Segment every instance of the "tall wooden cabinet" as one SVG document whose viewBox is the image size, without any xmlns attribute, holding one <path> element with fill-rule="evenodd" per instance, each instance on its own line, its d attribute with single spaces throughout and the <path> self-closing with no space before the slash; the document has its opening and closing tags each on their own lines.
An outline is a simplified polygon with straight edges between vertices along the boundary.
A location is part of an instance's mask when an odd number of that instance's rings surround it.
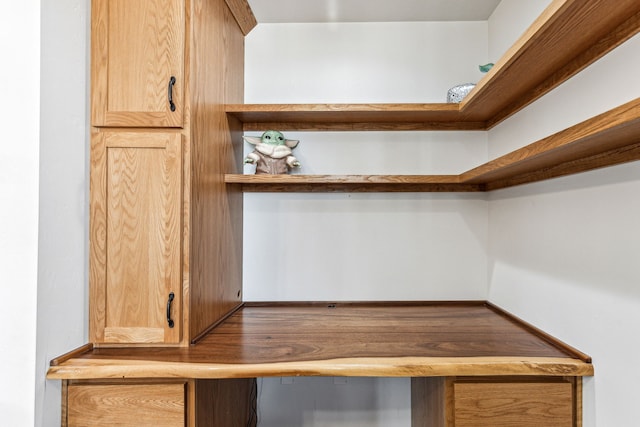
<svg viewBox="0 0 640 427">
<path fill-rule="evenodd" d="M 241 303 L 241 223 L 242 195 L 224 184 L 224 174 L 236 170 L 241 161 L 240 125 L 230 125 L 223 108 L 226 103 L 243 101 L 243 74 L 244 34 L 225 0 L 92 0 L 92 35 L 90 267 L 90 341 L 97 346 L 128 344 L 155 345 L 187 345 Z"/>
</svg>

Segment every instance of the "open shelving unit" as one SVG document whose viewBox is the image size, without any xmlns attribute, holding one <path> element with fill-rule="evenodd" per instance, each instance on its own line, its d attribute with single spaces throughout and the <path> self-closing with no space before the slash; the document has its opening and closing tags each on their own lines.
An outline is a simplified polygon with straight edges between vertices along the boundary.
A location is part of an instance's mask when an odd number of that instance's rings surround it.
<svg viewBox="0 0 640 427">
<path fill-rule="evenodd" d="M 640 159 L 640 102 L 639 98 L 512 152 L 458 175 L 260 175 L 226 174 L 225 183 L 242 185 L 243 191 L 295 192 L 320 191 L 372 191 L 399 192 L 436 191 L 459 192 L 487 191 L 572 174 Z"/>
<path fill-rule="evenodd" d="M 488 130 L 557 86 L 640 31 L 640 3 L 632 0 L 586 1 L 554 1 L 460 104 L 235 104 L 226 106 L 227 117 L 240 121 L 245 132 L 272 129 L 295 131 L 327 131 Z M 225 175 L 225 183 L 241 185 L 243 191 L 253 192 L 364 191 L 390 192 L 439 191 L 454 192 L 487 191 L 617 164 L 638 159 L 640 103 L 637 99 L 628 103 L 468 171 L 455 175 L 309 175 L 265 176 L 230 174 Z"/>
<path fill-rule="evenodd" d="M 141 347 L 86 346 L 54 360 L 47 377 L 76 381 L 160 378 L 218 379 L 305 375 L 430 377 L 487 376 L 527 380 L 536 375 L 555 386 L 556 379 L 572 377 L 575 387 L 577 377 L 593 375 L 591 358 L 484 301 L 446 302 L 415 302 L 353 302 L 260 303 L 242 302 L 189 346 Z M 229 104 L 224 106 L 231 130 L 257 131 L 269 128 L 292 131 L 377 131 L 488 130 L 557 86 L 640 31 L 640 0 L 555 0 L 460 104 Z M 463 173 L 448 175 L 259 175 L 227 174 L 218 176 L 235 192 L 324 192 L 341 191 L 364 192 L 483 192 L 566 175 L 640 159 L 640 97 Z M 579 411 L 576 405 L 572 425 L 579 425 Z M 572 395 L 572 402 L 581 402 L 577 390 Z M 438 379 L 421 390 L 432 390 Z"/>
</svg>

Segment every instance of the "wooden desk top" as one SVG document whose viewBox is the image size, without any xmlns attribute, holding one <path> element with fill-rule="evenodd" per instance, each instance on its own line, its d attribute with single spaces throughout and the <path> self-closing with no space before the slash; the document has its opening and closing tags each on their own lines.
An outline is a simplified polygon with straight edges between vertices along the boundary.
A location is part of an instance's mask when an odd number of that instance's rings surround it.
<svg viewBox="0 0 640 427">
<path fill-rule="evenodd" d="M 387 302 L 377 303 L 246 303 L 196 344 L 185 348 L 91 348 L 54 360 L 47 377 L 55 379 L 127 378 L 219 378 L 281 376 L 392 376 L 527 375 L 578 376 L 593 375 L 593 367 L 589 357 L 486 302 Z"/>
</svg>

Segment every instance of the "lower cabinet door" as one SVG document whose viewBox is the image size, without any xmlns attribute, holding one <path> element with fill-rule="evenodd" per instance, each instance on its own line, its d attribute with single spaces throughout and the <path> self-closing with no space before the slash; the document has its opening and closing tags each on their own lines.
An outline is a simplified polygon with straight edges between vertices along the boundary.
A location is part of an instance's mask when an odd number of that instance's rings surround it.
<svg viewBox="0 0 640 427">
<path fill-rule="evenodd" d="M 560 382 L 457 382 L 453 384 L 454 400 L 454 427 L 570 427 L 574 426 L 573 385 L 569 382 Z"/>
<path fill-rule="evenodd" d="M 582 382 L 580 377 L 485 377 L 421 377 L 412 379 L 412 427 L 581 427 L 581 398 Z"/>
<path fill-rule="evenodd" d="M 100 130 L 92 135 L 92 150 L 90 236 L 90 340 L 95 343 L 140 344 L 174 344 L 180 342 L 182 323 L 182 168 L 182 135 L 174 131 L 161 132 L 117 131 Z"/>
<path fill-rule="evenodd" d="M 66 415 L 63 411 L 63 426 L 74 427 L 118 426 L 145 427 L 182 427 L 186 425 L 186 416 L 187 412 L 186 401 L 187 382 L 181 383 L 123 384 L 69 384 L 67 390 Z"/>
</svg>

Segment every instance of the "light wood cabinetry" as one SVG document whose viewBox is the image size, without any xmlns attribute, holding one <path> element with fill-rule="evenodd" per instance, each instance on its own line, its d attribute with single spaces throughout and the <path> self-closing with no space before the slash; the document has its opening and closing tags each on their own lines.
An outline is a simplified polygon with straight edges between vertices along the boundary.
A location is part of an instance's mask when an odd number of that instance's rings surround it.
<svg viewBox="0 0 640 427">
<path fill-rule="evenodd" d="M 185 52 L 185 0 L 93 0 L 92 8 L 92 125 L 97 126 L 157 127 L 179 127 L 183 125 L 185 74 L 184 56 Z"/>
<path fill-rule="evenodd" d="M 97 346 L 120 345 L 187 345 L 239 305 L 242 299 L 241 268 L 241 224 L 242 194 L 224 184 L 224 174 L 235 170 L 242 162 L 239 124 L 227 120 L 222 106 L 230 102 L 243 102 L 244 33 L 234 16 L 243 17 L 243 25 L 250 30 L 252 15 L 243 15 L 240 2 L 235 2 L 233 11 L 224 0 L 92 0 L 92 98 L 90 250 L 90 341 Z"/>
<path fill-rule="evenodd" d="M 179 343 L 181 338 L 182 276 L 182 135 L 177 132 L 129 132 L 100 130 L 93 134 L 91 176 L 91 225 L 92 233 L 91 294 L 91 328 L 94 339 L 99 342 L 112 343 Z"/>
<path fill-rule="evenodd" d="M 144 379 L 140 380 L 115 380 L 63 381 L 63 407 L 61 423 L 62 427 L 86 427 L 105 426 L 136 427 L 189 427 L 204 426 L 237 427 L 256 427 L 256 414 L 252 404 L 256 391 L 256 381 L 252 379 L 223 379 L 201 380 Z"/>
<path fill-rule="evenodd" d="M 573 427 L 573 398 L 570 382 L 499 382 L 457 382 L 453 384 L 454 425 L 458 427 L 491 427 L 560 426 Z"/>
<path fill-rule="evenodd" d="M 116 426 L 135 426 L 174 427 L 185 426 L 187 415 L 187 381 L 180 382 L 124 383 L 74 383 L 66 386 L 67 411 L 63 415 L 62 425 L 69 427 Z"/>
<path fill-rule="evenodd" d="M 581 386 L 579 378 L 545 377 L 443 377 L 439 378 L 412 378 L 412 426 L 449 427 L 535 427 L 539 426 L 560 427 L 573 427 L 581 425 Z"/>
</svg>

